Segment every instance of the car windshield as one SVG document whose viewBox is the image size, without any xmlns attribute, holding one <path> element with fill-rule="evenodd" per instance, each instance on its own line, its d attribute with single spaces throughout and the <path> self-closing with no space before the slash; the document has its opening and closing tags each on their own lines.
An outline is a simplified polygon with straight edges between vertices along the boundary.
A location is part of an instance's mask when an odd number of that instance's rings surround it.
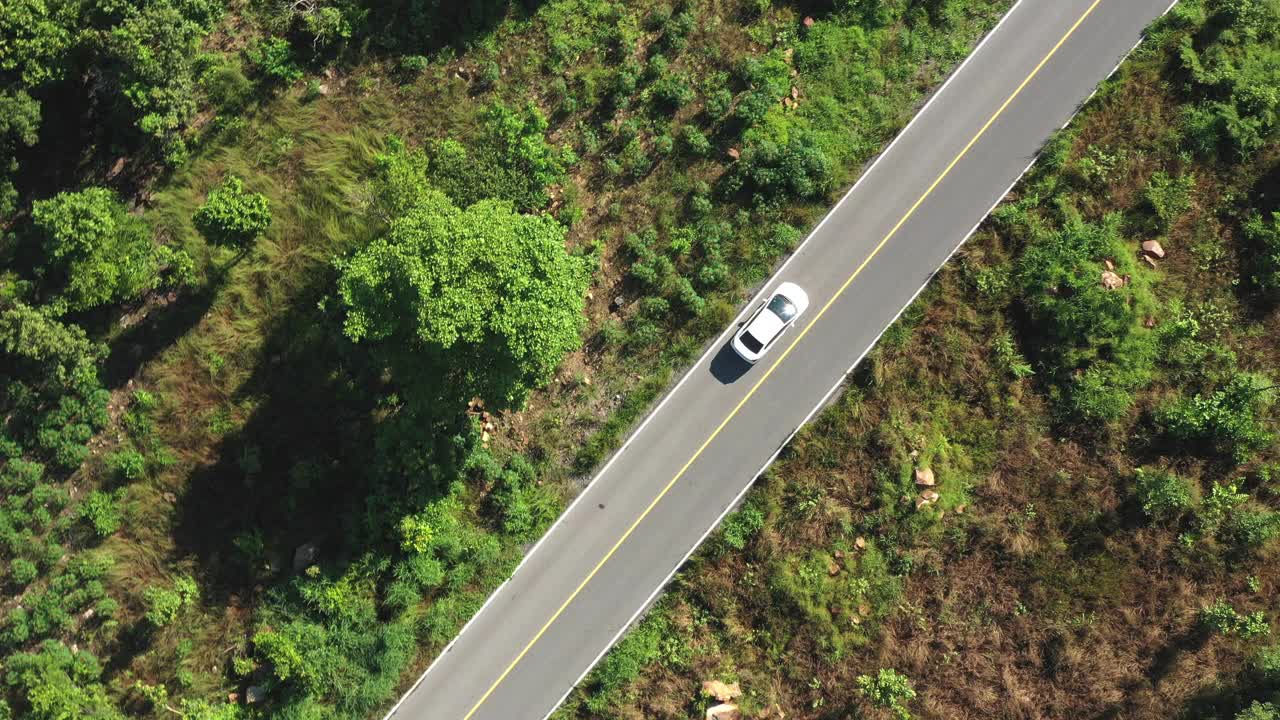
<svg viewBox="0 0 1280 720">
<path fill-rule="evenodd" d="M 764 345 L 750 332 L 746 332 L 741 335 L 740 340 L 745 347 L 753 353 L 758 353 Z"/>
<path fill-rule="evenodd" d="M 795 305 L 784 296 L 779 294 L 774 296 L 768 304 L 768 308 L 784 322 L 788 322 L 796 316 L 797 312 Z"/>
</svg>

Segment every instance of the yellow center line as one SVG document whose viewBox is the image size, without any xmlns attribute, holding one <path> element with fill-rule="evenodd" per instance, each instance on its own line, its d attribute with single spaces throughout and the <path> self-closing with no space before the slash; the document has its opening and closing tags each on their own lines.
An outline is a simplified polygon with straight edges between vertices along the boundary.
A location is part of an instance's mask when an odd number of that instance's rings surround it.
<svg viewBox="0 0 1280 720">
<path fill-rule="evenodd" d="M 613 555 L 719 434 L 852 283 L 949 173 L 985 133 L 1103 0 L 1094 0 L 1090 5 L 960 151 L 846 280 L 703 443 L 679 471 L 627 529 L 499 676 L 462 719 L 469 720 Z"/>
</svg>

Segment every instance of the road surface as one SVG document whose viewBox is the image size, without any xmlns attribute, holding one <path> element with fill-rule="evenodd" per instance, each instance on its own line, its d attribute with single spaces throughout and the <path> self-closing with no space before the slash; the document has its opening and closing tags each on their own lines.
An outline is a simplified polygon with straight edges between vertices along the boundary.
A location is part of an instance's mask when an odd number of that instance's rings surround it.
<svg viewBox="0 0 1280 720">
<path fill-rule="evenodd" d="M 1171 0 L 1020 0 L 767 284 L 766 291 L 784 279 L 802 285 L 811 297 L 810 309 L 754 368 L 741 364 L 728 348 L 728 329 L 655 409 L 462 632 L 387 717 L 392 720 L 539 720 L 547 716 L 646 606 L 797 429 L 828 396 L 1031 163 L 1044 141 L 1062 126 L 1140 38 L 1144 28 L 1167 9 Z M 753 299 L 734 324 L 757 305 Z"/>
</svg>

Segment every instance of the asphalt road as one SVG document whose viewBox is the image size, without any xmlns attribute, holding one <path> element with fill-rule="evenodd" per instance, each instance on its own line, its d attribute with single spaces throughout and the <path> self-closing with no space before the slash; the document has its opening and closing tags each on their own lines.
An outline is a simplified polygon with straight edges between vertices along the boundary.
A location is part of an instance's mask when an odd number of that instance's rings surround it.
<svg viewBox="0 0 1280 720">
<path fill-rule="evenodd" d="M 388 717 L 397 720 L 539 720 L 546 717 L 652 599 L 791 436 L 802 425 L 1026 169 L 1046 139 L 1062 126 L 1140 38 L 1143 28 L 1165 11 L 1171 0 L 1021 0 L 764 288 L 788 279 L 803 286 L 811 298 L 810 310 L 756 367 L 745 367 L 730 354 L 727 330 L 638 429 Z"/>
</svg>

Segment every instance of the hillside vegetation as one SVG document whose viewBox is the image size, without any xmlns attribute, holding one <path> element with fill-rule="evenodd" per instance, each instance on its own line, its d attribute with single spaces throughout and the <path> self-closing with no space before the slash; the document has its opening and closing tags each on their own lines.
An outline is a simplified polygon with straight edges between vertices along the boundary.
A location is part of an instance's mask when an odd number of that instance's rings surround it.
<svg viewBox="0 0 1280 720">
<path fill-rule="evenodd" d="M 470 616 L 641 413 L 774 265 L 1007 7 L 1005 0 L 842 0 L 836 3 L 555 0 L 436 2 L 209 0 L 14 0 L 0 4 L 0 638 L 0 719 L 131 718 L 364 718 L 378 715 Z"/>
<path fill-rule="evenodd" d="M 1275 279 L 1280 263 L 1280 138 L 1276 114 L 1280 76 L 1280 3 L 1184 0 L 1153 29 L 1146 42 L 1043 153 L 1038 164 L 882 340 L 838 401 L 805 430 L 677 578 L 671 591 L 598 667 L 558 717 L 688 718 L 729 696 L 751 718 L 1160 718 L 1272 720 L 1280 716 L 1280 646 L 1277 642 L 1280 532 L 1280 299 Z"/>
</svg>

